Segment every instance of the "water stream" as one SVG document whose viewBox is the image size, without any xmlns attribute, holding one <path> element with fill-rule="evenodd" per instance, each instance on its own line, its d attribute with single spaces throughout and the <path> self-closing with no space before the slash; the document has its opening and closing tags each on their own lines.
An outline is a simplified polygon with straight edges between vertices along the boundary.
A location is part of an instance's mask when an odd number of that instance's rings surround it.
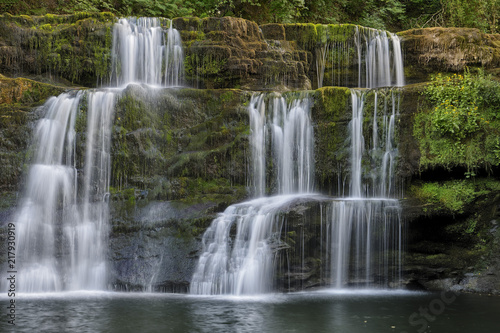
<svg viewBox="0 0 500 333">
<path fill-rule="evenodd" d="M 107 267 L 109 223 L 108 203 L 111 167 L 111 138 L 115 104 L 127 84 L 143 84 L 173 86 L 181 85 L 183 80 L 183 57 L 179 32 L 173 28 L 171 21 L 165 22 L 170 25 L 166 32 L 162 25 L 162 20 L 155 18 L 119 19 L 113 32 L 112 84 L 121 88 L 112 88 L 65 93 L 48 100 L 42 108 L 46 116 L 39 121 L 33 136 L 34 154 L 28 174 L 23 198 L 15 218 L 19 233 L 19 245 L 16 252 L 19 264 L 19 292 L 50 292 L 66 290 L 105 290 L 108 284 L 108 271 Z M 82 137 L 77 141 L 77 132 L 82 132 Z"/>
<path fill-rule="evenodd" d="M 333 86 L 343 86 L 363 88 L 371 88 L 395 86 L 401 86 L 405 84 L 401 42 L 398 36 L 386 31 L 356 26 L 353 38 L 342 41 L 332 40 L 327 35 L 327 41 L 316 48 L 316 64 L 317 84 L 318 88 L 328 85 Z"/>
</svg>

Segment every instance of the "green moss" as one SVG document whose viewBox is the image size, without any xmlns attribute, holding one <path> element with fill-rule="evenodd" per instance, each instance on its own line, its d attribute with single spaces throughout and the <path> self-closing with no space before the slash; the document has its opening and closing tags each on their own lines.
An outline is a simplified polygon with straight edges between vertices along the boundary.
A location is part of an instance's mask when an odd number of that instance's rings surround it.
<svg viewBox="0 0 500 333">
<path fill-rule="evenodd" d="M 9 47 L 0 49 L 0 71 L 6 73 L 22 71 L 27 74 L 38 75 L 47 73 L 52 77 L 61 77 L 73 83 L 77 83 L 93 87 L 100 79 L 109 75 L 111 41 L 111 31 L 114 20 L 114 15 L 107 13 L 78 13 L 74 15 L 56 15 L 48 14 L 42 17 L 30 17 L 30 22 L 24 17 L 14 17 L 10 19 L 0 18 L 0 30 L 2 31 L 3 43 Z M 22 22 L 21 26 L 15 26 L 11 22 Z M 13 58 L 11 53 L 19 55 Z"/>
<path fill-rule="evenodd" d="M 311 50 L 319 44 L 324 44 L 328 42 L 344 42 L 353 41 L 356 29 L 363 29 L 363 27 L 350 24 L 331 24 L 325 25 L 321 24 L 301 23 L 284 25 L 286 38 L 289 41 L 295 41 L 303 48 Z"/>
<path fill-rule="evenodd" d="M 338 177 L 339 173 L 338 167 L 347 161 L 349 152 L 344 147 L 347 134 L 347 123 L 349 119 L 350 111 L 350 90 L 346 88 L 330 87 L 324 87 L 313 92 L 314 103 L 312 109 L 312 119 L 316 126 L 314 130 L 315 138 L 315 155 L 322 157 L 315 162 L 316 174 L 316 178 L 321 188 L 327 190 L 331 190 L 329 183 L 334 181 Z"/>
<path fill-rule="evenodd" d="M 227 52 L 222 52 L 221 54 L 213 53 L 195 53 L 186 55 L 184 62 L 185 73 L 187 80 L 195 82 L 202 82 L 205 87 L 210 89 L 217 88 L 224 86 L 224 80 L 227 79 L 225 72 L 227 60 Z M 224 48 L 220 48 L 220 50 L 227 50 Z M 217 53 L 218 49 L 215 49 Z"/>
<path fill-rule="evenodd" d="M 248 98 L 247 94 L 237 90 L 162 89 L 154 91 L 144 90 L 139 87 L 129 87 L 117 102 L 115 129 L 113 136 L 113 148 L 112 185 L 118 188 L 132 187 L 148 191 L 148 198 L 168 200 L 205 200 L 202 196 L 207 196 L 206 200 L 233 202 L 226 197 L 235 194 L 240 186 L 245 188 L 244 170 L 246 158 L 244 154 L 248 130 L 248 115 L 240 109 L 242 101 Z M 229 188 L 220 181 L 231 182 Z M 209 183 L 214 179 L 218 179 L 217 183 Z"/>
<path fill-rule="evenodd" d="M 307 46 L 316 44 L 318 40 L 318 36 L 317 25 L 310 23 L 298 23 L 296 24 L 284 24 L 285 32 L 286 39 L 296 41 L 299 45 L 303 46 Z"/>
<path fill-rule="evenodd" d="M 339 87 L 323 87 L 315 91 L 315 103 L 312 112 L 313 118 L 317 121 L 322 121 L 326 120 L 335 122 L 339 120 L 341 116 L 345 115 L 346 109 L 350 102 L 350 98 L 351 94 L 350 89 Z"/>
<path fill-rule="evenodd" d="M 340 24 L 338 25 L 330 24 L 328 25 L 316 25 L 317 35 L 317 42 L 321 43 L 332 42 L 343 42 L 352 41 L 355 35 L 356 28 L 360 29 L 358 26 L 350 24 Z"/>
<path fill-rule="evenodd" d="M 497 180 L 484 179 L 480 180 L 457 180 L 442 182 L 428 182 L 418 185 L 416 184 L 411 186 L 411 192 L 426 205 L 432 207 L 432 209 L 444 211 L 451 214 L 463 214 L 469 205 L 476 201 L 479 197 L 490 195 L 490 193 L 500 191 L 500 184 Z"/>
</svg>

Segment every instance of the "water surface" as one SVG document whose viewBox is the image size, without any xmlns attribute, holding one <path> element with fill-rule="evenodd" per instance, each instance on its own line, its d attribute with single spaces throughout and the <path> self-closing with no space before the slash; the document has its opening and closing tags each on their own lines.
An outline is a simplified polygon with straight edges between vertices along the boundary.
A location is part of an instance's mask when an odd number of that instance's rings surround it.
<svg viewBox="0 0 500 333">
<path fill-rule="evenodd" d="M 4 294 L 0 298 L 0 305 L 3 310 L 0 332 L 193 332 L 344 332 L 348 333 L 371 332 L 497 332 L 499 328 L 500 298 L 496 297 L 462 294 L 419 293 L 415 292 L 366 290 L 366 291 L 323 290 L 314 292 L 237 297 L 231 296 L 200 296 L 173 294 L 92 292 L 82 292 L 16 295 L 16 329 L 6 323 L 6 307 L 9 301 Z"/>
</svg>

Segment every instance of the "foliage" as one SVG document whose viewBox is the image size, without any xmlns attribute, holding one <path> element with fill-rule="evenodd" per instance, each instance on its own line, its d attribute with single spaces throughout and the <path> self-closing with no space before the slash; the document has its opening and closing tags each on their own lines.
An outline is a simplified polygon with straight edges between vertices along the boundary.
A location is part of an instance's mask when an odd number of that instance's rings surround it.
<svg viewBox="0 0 500 333">
<path fill-rule="evenodd" d="M 366 1 L 367 10 L 365 12 L 360 22 L 362 25 L 379 29 L 384 29 L 388 28 L 387 26 L 393 27 L 398 25 L 398 22 L 404 20 L 405 16 L 405 6 L 398 0 L 374 0 L 372 1 Z"/>
<path fill-rule="evenodd" d="M 483 72 L 475 79 L 468 71 L 464 75 L 454 74 L 451 76 L 444 76 L 440 74 L 434 77 L 432 82 L 427 88 L 425 92 L 427 96 L 436 106 L 431 115 L 431 122 L 434 131 L 440 135 L 453 137 L 458 140 L 463 140 L 478 131 L 481 126 L 490 123 L 479 114 L 477 104 L 482 102 L 482 96 L 480 96 L 480 85 L 485 79 Z"/>
<path fill-rule="evenodd" d="M 446 209 L 455 214 L 460 214 L 464 212 L 464 206 L 472 202 L 475 197 L 476 192 L 475 191 L 474 185 L 471 181 L 461 180 L 449 181 L 451 182 L 439 183 L 435 182 L 429 183 L 425 183 L 420 187 L 413 187 L 417 197 L 421 199 L 422 201 L 436 205 L 440 208 Z"/>
<path fill-rule="evenodd" d="M 463 75 L 457 74 L 447 76 L 440 74 L 434 76 L 431 83 L 426 87 L 424 94 L 430 103 L 430 111 L 417 114 L 414 130 L 414 135 L 419 139 L 421 154 L 421 166 L 425 168 L 439 165 L 447 167 L 458 166 L 465 166 L 467 170 L 466 176 L 474 175 L 476 169 L 481 167 L 486 168 L 500 163 L 500 143 L 498 137 L 500 126 L 500 84 L 487 76 L 481 70 L 476 74 L 472 74 L 467 70 Z"/>
<path fill-rule="evenodd" d="M 424 183 L 420 186 L 416 185 L 412 186 L 412 190 L 419 199 L 425 203 L 434 205 L 438 209 L 443 209 L 453 214 L 462 214 L 466 208 L 466 206 L 472 203 L 481 196 L 487 195 L 493 191 L 499 191 L 500 189 L 498 182 L 486 180 L 476 181 L 463 179 L 465 180 L 457 180 L 442 182 L 432 182 Z"/>
<path fill-rule="evenodd" d="M 497 33 L 498 18 L 500 14 L 500 0 L 442 0 L 442 9 L 445 22 L 448 26 L 452 26 L 476 28 L 493 33 Z"/>
<path fill-rule="evenodd" d="M 345 23 L 358 24 L 381 29 L 399 30 L 417 27 L 440 26 L 450 26 L 478 28 L 485 32 L 498 32 L 498 18 L 500 14 L 500 0 L 269 0 L 106 0 L 102 1 L 96 0 L 14 0 L 7 6 L 3 6 L 0 10 L 15 14 L 24 14 L 41 15 L 49 13 L 68 14 L 77 11 L 95 12 L 109 11 L 118 16 L 159 16 L 171 18 L 185 16 L 209 17 L 207 16 L 234 16 L 253 20 L 260 24 L 269 23 L 298 23 L 303 22 L 327 24 L 336 23 Z"/>
</svg>

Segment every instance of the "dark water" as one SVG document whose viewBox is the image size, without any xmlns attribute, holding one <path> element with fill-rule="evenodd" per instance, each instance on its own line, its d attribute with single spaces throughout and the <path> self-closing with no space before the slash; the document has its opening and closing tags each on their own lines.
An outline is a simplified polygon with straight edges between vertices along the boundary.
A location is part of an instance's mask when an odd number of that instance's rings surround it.
<svg viewBox="0 0 500 333">
<path fill-rule="evenodd" d="M 315 292 L 249 297 L 219 297 L 166 294 L 143 294 L 92 292 L 65 293 L 46 295 L 16 296 L 16 327 L 8 325 L 7 318 L 9 299 L 4 295 L 0 296 L 0 303 L 2 310 L 0 332 L 234 332 L 398 332 L 500 332 L 500 297 L 445 293 L 415 293 L 392 291 L 320 291 Z"/>
</svg>

